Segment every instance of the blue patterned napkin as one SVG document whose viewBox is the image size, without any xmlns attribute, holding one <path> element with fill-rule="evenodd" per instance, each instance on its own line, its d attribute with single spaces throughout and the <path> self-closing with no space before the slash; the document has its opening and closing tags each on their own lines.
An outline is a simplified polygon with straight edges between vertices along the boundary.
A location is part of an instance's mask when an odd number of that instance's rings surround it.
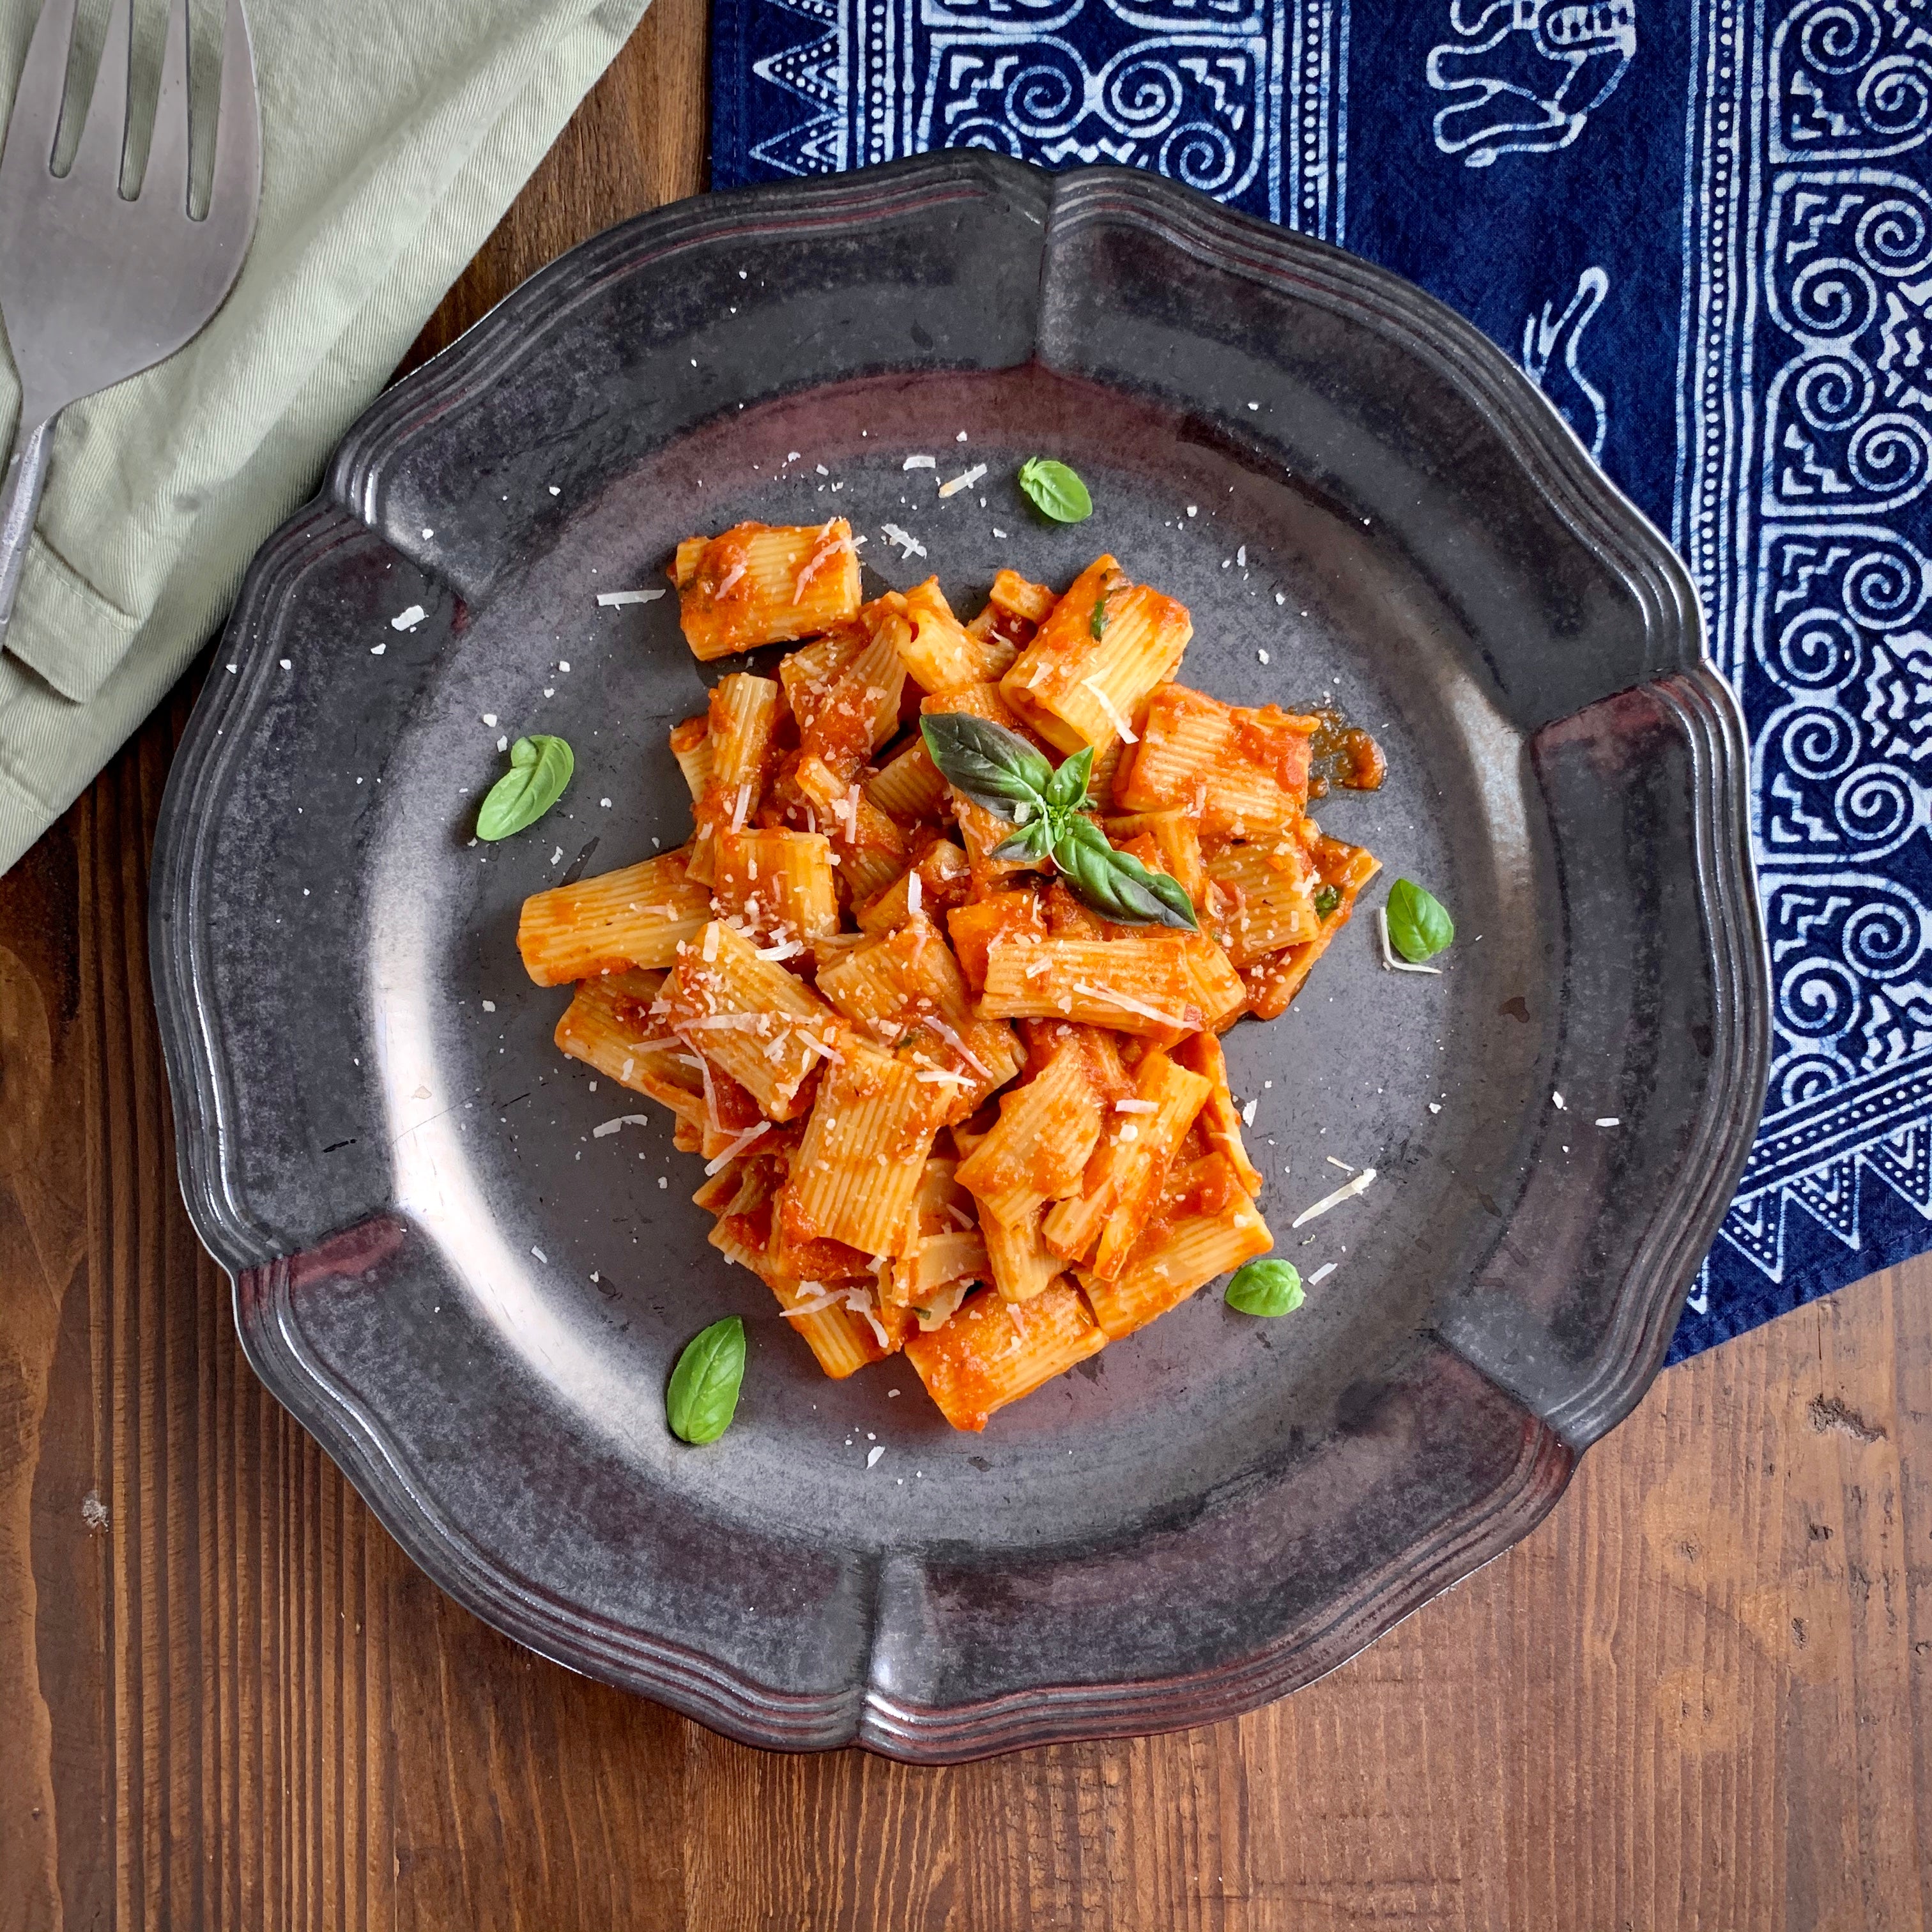
<svg viewBox="0 0 1932 1932">
<path fill-rule="evenodd" d="M 1240 208 L 1346 246 L 1415 280 L 1483 327 L 1543 387 L 1586 444 L 1686 556 L 1702 599 L 1714 656 L 1742 695 L 1754 748 L 1756 842 L 1772 954 L 1776 1038 L 1768 1110 L 1744 1178 L 1672 1345 L 1680 1359 L 1932 1244 L 1932 8 L 1920 0 L 716 0 L 713 59 L 713 183 L 720 187 L 856 167 L 943 146 L 981 145 L 1054 166 L 1099 161 L 1154 168 Z"/>
</svg>

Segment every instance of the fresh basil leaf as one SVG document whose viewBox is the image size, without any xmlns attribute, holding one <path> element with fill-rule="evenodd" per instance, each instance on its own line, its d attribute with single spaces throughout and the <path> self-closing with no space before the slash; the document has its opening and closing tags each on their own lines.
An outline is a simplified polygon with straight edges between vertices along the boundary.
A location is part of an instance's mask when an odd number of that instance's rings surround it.
<svg viewBox="0 0 1932 1932">
<path fill-rule="evenodd" d="M 1192 903 L 1180 884 L 1166 874 L 1150 872 L 1132 855 L 1114 849 L 1092 820 L 1076 814 L 1064 823 L 1054 842 L 1052 857 L 1076 895 L 1092 910 L 1121 924 L 1156 924 L 1192 931 L 1198 929 Z"/>
<path fill-rule="evenodd" d="M 1045 804 L 1051 809 L 1076 810 L 1085 802 L 1094 754 L 1093 748 L 1088 746 L 1066 760 L 1056 769 L 1045 790 Z"/>
<path fill-rule="evenodd" d="M 561 737 L 542 734 L 518 739 L 510 749 L 510 769 L 494 784 L 478 812 L 476 836 L 491 842 L 507 838 L 534 824 L 555 804 L 573 776 L 574 758 L 570 746 Z"/>
<path fill-rule="evenodd" d="M 1406 878 L 1400 878 L 1391 889 L 1386 908 L 1390 944 L 1411 964 L 1419 964 L 1446 949 L 1455 938 L 1455 926 L 1448 911 L 1431 893 Z"/>
<path fill-rule="evenodd" d="M 1108 620 L 1107 600 L 1104 592 L 1095 602 L 1090 619 L 1090 636 L 1097 640 L 1103 636 Z"/>
<path fill-rule="evenodd" d="M 991 722 L 965 712 L 927 715 L 922 721 L 922 736 L 940 774 L 972 801 L 1006 820 L 1018 821 L 1018 806 L 1041 808 L 1054 770 L 1046 758 L 1018 736 Z"/>
<path fill-rule="evenodd" d="M 993 849 L 988 856 L 998 860 L 1036 866 L 1049 854 L 1053 841 L 1054 826 L 1051 815 L 1042 814 L 1030 820 L 1022 830 Z"/>
<path fill-rule="evenodd" d="M 1239 1312 L 1259 1317 L 1279 1317 L 1302 1306 L 1305 1297 L 1299 1270 L 1294 1264 L 1274 1258 L 1251 1262 L 1239 1270 L 1230 1281 L 1224 1297 L 1228 1305 Z"/>
<path fill-rule="evenodd" d="M 667 1419 L 672 1432 L 687 1444 L 703 1444 L 714 1442 L 724 1432 L 734 1418 L 746 1367 L 746 1346 L 743 1324 L 741 1318 L 731 1316 L 702 1330 L 684 1348 L 670 1377 L 666 1397 Z"/>
<path fill-rule="evenodd" d="M 1094 506 L 1090 492 L 1081 478 L 1068 466 L 1054 459 L 1034 457 L 1022 464 L 1017 478 L 1021 489 L 1044 515 L 1058 523 L 1076 523 L 1090 517 Z"/>
<path fill-rule="evenodd" d="M 1340 890 L 1330 884 L 1324 884 L 1317 890 L 1313 896 L 1313 907 L 1318 917 L 1324 920 L 1334 912 L 1341 903 L 1342 896 Z"/>
</svg>

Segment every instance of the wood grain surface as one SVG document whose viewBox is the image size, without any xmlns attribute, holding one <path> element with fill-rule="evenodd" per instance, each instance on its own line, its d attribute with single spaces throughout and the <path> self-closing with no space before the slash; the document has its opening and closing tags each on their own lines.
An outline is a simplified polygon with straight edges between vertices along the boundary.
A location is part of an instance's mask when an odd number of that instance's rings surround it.
<svg viewBox="0 0 1932 1932">
<path fill-rule="evenodd" d="M 1666 1375 L 1534 1537 L 1323 1682 L 1275 1708 L 1212 1730 L 1030 1753 L 950 1772 L 913 1771 L 853 1753 L 808 1759 L 760 1755 L 534 1658 L 473 1620 L 415 1570 L 239 1358 L 224 1283 L 182 1210 L 146 960 L 146 871 L 162 783 L 192 694 L 184 689 L 0 886 L 0 1932 L 522 1928 L 522 1932 L 1052 1928 L 1523 1928 L 1523 1932 L 1840 1932 L 1924 1927 L 1932 1916 L 1931 1523 L 1932 1262 L 1893 1270 Z M 534 268 L 609 223 L 701 184 L 704 0 L 660 1 L 424 334 L 430 353 Z"/>
</svg>

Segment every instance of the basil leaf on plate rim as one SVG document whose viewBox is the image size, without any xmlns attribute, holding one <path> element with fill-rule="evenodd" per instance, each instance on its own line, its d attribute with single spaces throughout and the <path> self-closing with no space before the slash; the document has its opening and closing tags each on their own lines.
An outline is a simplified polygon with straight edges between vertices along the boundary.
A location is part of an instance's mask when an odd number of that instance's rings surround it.
<svg viewBox="0 0 1932 1932">
<path fill-rule="evenodd" d="M 524 830 L 542 817 L 557 801 L 574 774 L 574 756 L 568 742 L 560 736 L 538 734 L 518 738 L 509 749 L 510 767 L 494 784 L 478 813 L 476 836 L 484 841 L 497 842 Z"/>
<path fill-rule="evenodd" d="M 1390 943 L 1411 964 L 1420 964 L 1446 949 L 1455 938 L 1455 926 L 1445 908 L 1429 892 L 1406 878 L 1398 879 L 1390 890 L 1386 909 Z"/>
<path fill-rule="evenodd" d="M 734 1315 L 703 1329 L 682 1350 L 670 1378 L 666 1396 L 667 1420 L 674 1435 L 693 1445 L 708 1444 L 723 1435 L 734 1418 L 746 1367 L 746 1346 L 742 1319 Z"/>
<path fill-rule="evenodd" d="M 1228 1305 L 1239 1312 L 1259 1317 L 1277 1317 L 1288 1314 L 1302 1306 L 1306 1297 L 1298 1268 L 1292 1263 L 1271 1257 L 1250 1262 L 1238 1270 L 1230 1281 L 1224 1297 Z"/>
<path fill-rule="evenodd" d="M 1082 902 L 1117 922 L 1199 930 L 1192 903 L 1179 882 L 1112 846 L 1101 828 L 1084 814 L 1093 761 L 1092 747 L 1084 747 L 1055 769 L 1029 744 L 1004 728 L 969 714 L 938 713 L 926 716 L 920 728 L 927 748 L 943 776 L 971 801 L 1023 829 L 993 850 L 993 858 L 1036 865 L 1049 856 Z"/>
<path fill-rule="evenodd" d="M 1091 515 L 1094 506 L 1090 492 L 1081 478 L 1070 466 L 1054 459 L 1034 456 L 1023 463 L 1018 474 L 1018 486 L 1042 514 L 1054 521 L 1066 524 L 1082 521 Z"/>
</svg>

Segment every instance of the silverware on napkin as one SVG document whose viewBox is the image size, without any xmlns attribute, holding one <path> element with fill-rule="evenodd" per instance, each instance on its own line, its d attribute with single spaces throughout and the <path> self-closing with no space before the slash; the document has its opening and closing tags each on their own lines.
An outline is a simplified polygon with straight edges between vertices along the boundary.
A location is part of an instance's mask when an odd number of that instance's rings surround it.
<svg viewBox="0 0 1932 1932">
<path fill-rule="evenodd" d="M 55 422 L 63 407 L 158 363 L 196 335 L 218 310 L 240 270 L 254 232 L 262 181 L 260 112 L 251 43 L 241 0 L 229 0 L 224 23 L 212 178 L 204 216 L 190 214 L 188 0 L 171 0 L 152 145 L 135 198 L 121 192 L 130 123 L 131 0 L 116 0 L 79 147 L 65 175 L 52 172 L 77 0 L 44 0 L 14 98 L 0 160 L 0 316 L 22 386 L 22 407 L 0 500 L 0 644 L 4 642 L 48 464 Z M 119 88 L 118 115 L 109 90 Z"/>
</svg>

